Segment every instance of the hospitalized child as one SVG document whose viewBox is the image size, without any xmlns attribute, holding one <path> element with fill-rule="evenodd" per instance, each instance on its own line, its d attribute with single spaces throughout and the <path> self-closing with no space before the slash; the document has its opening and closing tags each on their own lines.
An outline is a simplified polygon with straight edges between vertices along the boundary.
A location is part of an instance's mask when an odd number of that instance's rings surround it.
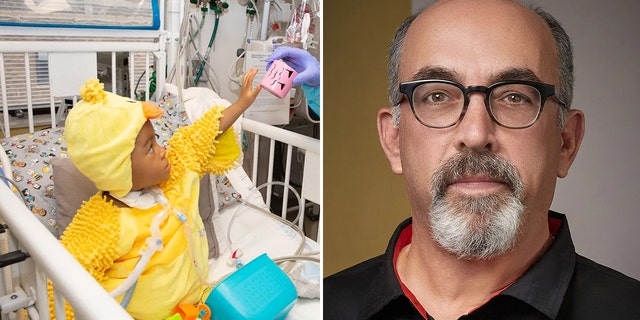
<svg viewBox="0 0 640 320">
<path fill-rule="evenodd" d="M 199 180 L 206 173 L 222 174 L 235 165 L 241 151 L 231 125 L 255 100 L 261 88 L 251 86 L 258 69 L 253 69 L 245 75 L 238 100 L 227 108 L 215 105 L 190 126 L 180 128 L 170 139 L 166 150 L 157 143 L 151 120 L 159 116 L 164 112 L 152 103 L 131 100 L 103 90 L 104 85 L 92 78 L 80 89 L 82 98 L 70 111 L 65 124 L 65 137 L 70 159 L 86 177 L 92 180 L 100 191 L 83 204 L 61 237 L 61 242 L 89 273 L 136 319 L 164 319 L 174 314 L 179 305 L 194 305 L 206 299 L 208 268 L 208 252 L 207 239 L 198 210 Z M 67 318 L 73 318 L 72 310 L 67 305 Z"/>
</svg>

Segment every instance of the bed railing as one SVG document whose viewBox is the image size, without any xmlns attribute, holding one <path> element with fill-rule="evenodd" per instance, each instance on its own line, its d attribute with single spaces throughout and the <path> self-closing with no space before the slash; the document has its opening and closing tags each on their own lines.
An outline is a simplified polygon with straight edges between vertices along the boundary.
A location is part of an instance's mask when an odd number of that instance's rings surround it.
<svg viewBox="0 0 640 320">
<path fill-rule="evenodd" d="M 67 300 L 73 306 L 77 319 L 133 319 L 83 268 L 75 259 L 24 205 L 21 199 L 8 189 L 7 185 L 0 183 L 0 217 L 7 226 L 10 235 L 19 239 L 29 239 L 29 241 L 20 241 L 19 247 L 29 255 L 28 259 L 33 259 L 36 264 L 33 287 L 21 288 L 28 293 L 35 293 L 35 296 L 27 298 L 34 303 L 28 302 L 23 308 L 34 305 L 39 313 L 39 319 L 49 319 L 49 301 L 47 293 L 47 283 L 46 279 L 50 279 L 55 289 L 56 319 L 64 319 L 63 299 Z M 7 290 L 8 296 L 16 292 Z M 21 283 L 24 287 L 26 283 L 31 281 L 25 281 Z M 2 313 L 10 311 L 3 308 Z"/>
<path fill-rule="evenodd" d="M 265 163 L 266 170 L 266 203 L 270 208 L 273 196 L 274 165 L 282 159 L 276 159 L 275 146 L 279 142 L 286 146 L 286 152 L 283 153 L 285 165 L 284 171 L 285 175 L 281 182 L 283 186 L 282 198 L 281 217 L 286 218 L 288 213 L 304 208 L 310 201 L 321 206 L 320 140 L 250 119 L 244 119 L 242 123 L 243 130 L 255 134 L 253 141 L 253 153 L 251 161 L 251 180 L 258 185 L 261 180 L 258 173 L 265 168 L 259 168 L 259 164 Z M 292 166 L 293 156 L 299 156 L 299 152 L 294 152 L 294 148 L 301 150 L 304 164 L 303 169 L 304 174 L 300 188 L 300 203 L 292 207 L 288 205 Z M 260 155 L 262 141 L 261 137 L 267 137 L 268 149 L 268 160 L 264 162 Z M 304 217 L 299 217 L 298 226 L 303 228 Z"/>
<path fill-rule="evenodd" d="M 56 96 L 49 92 L 53 87 L 53 80 L 50 74 L 50 54 L 79 53 L 104 53 L 109 61 L 106 69 L 110 70 L 110 74 L 104 74 L 112 80 L 108 82 L 114 92 L 118 86 L 128 86 L 131 98 L 142 98 L 150 100 L 149 90 L 144 90 L 144 97 L 137 97 L 134 88 L 142 84 L 147 89 L 152 81 L 151 70 L 155 68 L 159 70 L 165 70 L 167 57 L 165 52 L 166 40 L 166 33 L 157 33 L 157 39 L 153 41 L 134 38 L 126 39 L 104 39 L 104 41 L 87 41 L 66 39 L 58 41 L 32 41 L 12 40 L 0 34 L 2 46 L 0 54 L 0 109 L 3 118 L 0 122 L 4 137 L 11 137 L 12 120 L 17 120 L 9 112 L 16 109 L 26 110 L 27 128 L 29 132 L 35 131 L 34 110 L 40 108 L 48 106 L 51 119 L 50 125 L 53 129 L 59 124 L 66 107 L 65 99 L 72 100 L 69 104 L 75 103 L 76 96 Z M 166 78 L 165 72 L 156 72 L 156 88 L 163 88 Z M 35 91 L 44 91 L 42 97 L 43 101 L 34 102 L 32 98 Z M 125 66 L 119 64 L 117 57 L 126 56 L 127 62 Z M 124 70 L 128 72 L 128 78 L 124 84 L 123 77 L 118 75 Z M 13 69 L 20 69 L 22 73 L 12 75 L 8 72 Z M 82 64 L 76 67 L 83 68 Z M 48 126 L 50 121 L 45 121 Z M 37 76 L 37 80 L 31 79 Z"/>
</svg>

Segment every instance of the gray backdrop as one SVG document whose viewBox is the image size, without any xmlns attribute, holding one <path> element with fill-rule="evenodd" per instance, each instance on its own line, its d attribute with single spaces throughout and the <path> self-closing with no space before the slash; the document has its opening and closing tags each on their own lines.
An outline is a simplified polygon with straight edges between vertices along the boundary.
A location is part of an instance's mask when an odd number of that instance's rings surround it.
<svg viewBox="0 0 640 320">
<path fill-rule="evenodd" d="M 574 50 L 576 80 L 573 107 L 584 111 L 586 118 L 586 129 L 585 138 L 577 158 L 567 177 L 559 182 L 552 209 L 567 214 L 577 251 L 591 259 L 609 266 L 640 280 L 640 215 L 636 206 L 640 196 L 640 66 L 640 48 L 640 1 L 598 1 L 594 0 L 570 1 L 536 0 L 531 2 L 544 8 L 558 19 L 572 39 Z M 432 2 L 427 0 L 413 0 L 412 7 L 414 12 Z"/>
</svg>

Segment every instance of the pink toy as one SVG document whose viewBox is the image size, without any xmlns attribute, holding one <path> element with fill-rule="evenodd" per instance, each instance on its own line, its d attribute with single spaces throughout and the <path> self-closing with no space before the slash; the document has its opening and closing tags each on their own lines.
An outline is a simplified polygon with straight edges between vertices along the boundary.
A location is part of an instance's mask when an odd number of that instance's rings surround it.
<svg viewBox="0 0 640 320">
<path fill-rule="evenodd" d="M 274 60 L 264 77 L 262 79 L 260 83 L 263 88 L 269 92 L 282 99 L 287 95 L 292 85 L 293 80 L 298 73 L 281 60 Z"/>
</svg>

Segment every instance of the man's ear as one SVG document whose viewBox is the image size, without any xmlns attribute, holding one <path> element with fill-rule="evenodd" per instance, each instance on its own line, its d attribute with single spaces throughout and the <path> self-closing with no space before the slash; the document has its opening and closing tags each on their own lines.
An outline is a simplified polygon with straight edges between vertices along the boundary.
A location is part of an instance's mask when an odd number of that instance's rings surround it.
<svg viewBox="0 0 640 320">
<path fill-rule="evenodd" d="M 377 115 L 377 125 L 380 142 L 383 150 L 391 166 L 391 170 L 396 174 L 403 174 L 400 155 L 399 140 L 399 128 L 394 125 L 392 112 L 390 108 L 382 108 Z"/>
<path fill-rule="evenodd" d="M 563 178 L 567 175 L 570 168 L 579 150 L 585 131 L 585 120 L 583 111 L 572 109 L 568 112 L 564 127 L 562 128 L 561 135 L 562 142 L 560 154 L 560 161 L 558 165 L 558 171 L 557 173 L 558 177 Z"/>
</svg>

